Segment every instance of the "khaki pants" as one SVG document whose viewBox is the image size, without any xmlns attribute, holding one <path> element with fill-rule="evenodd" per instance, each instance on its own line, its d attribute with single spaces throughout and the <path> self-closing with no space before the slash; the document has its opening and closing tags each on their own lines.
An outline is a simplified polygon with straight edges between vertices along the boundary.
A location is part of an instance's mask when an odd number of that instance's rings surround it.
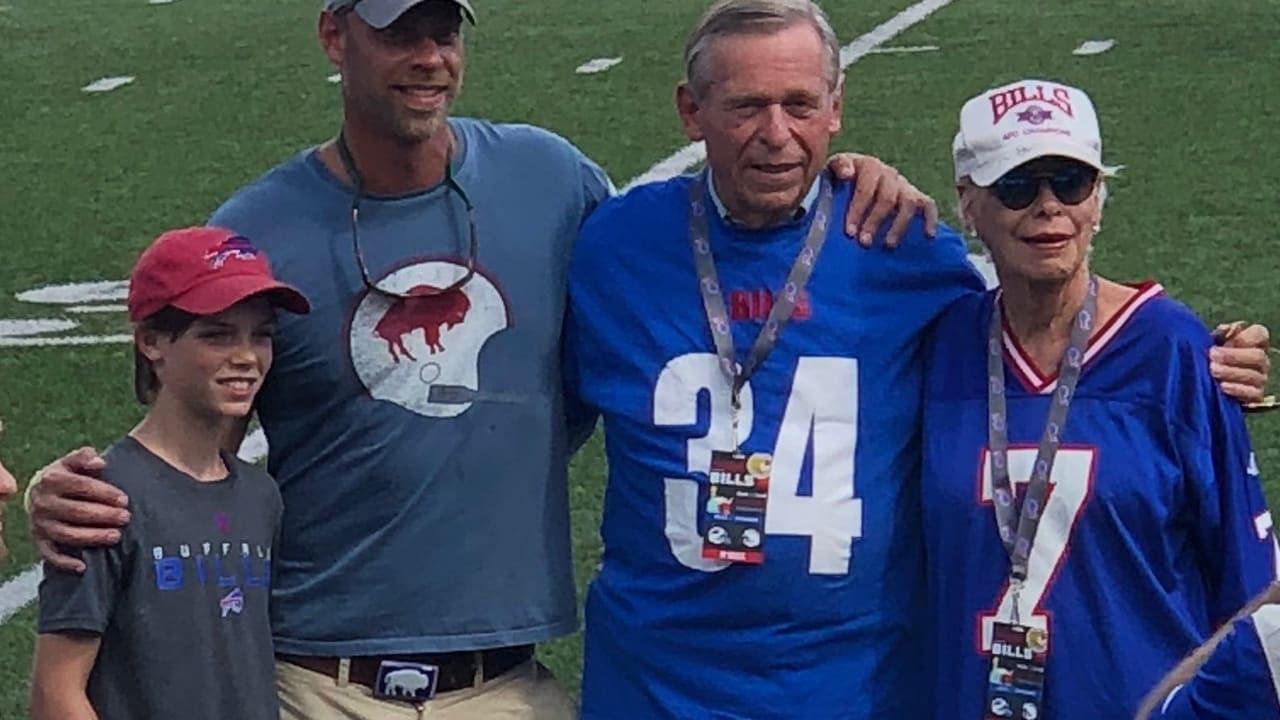
<svg viewBox="0 0 1280 720">
<path fill-rule="evenodd" d="M 281 707 L 281 720 L 488 720 L 571 720 L 577 717 L 577 707 L 549 670 L 536 661 L 529 661 L 500 676 L 475 687 L 439 694 L 434 698 L 418 705 L 374 698 L 369 688 L 353 683 L 338 687 L 335 679 L 283 661 L 276 661 L 277 683 Z"/>
</svg>

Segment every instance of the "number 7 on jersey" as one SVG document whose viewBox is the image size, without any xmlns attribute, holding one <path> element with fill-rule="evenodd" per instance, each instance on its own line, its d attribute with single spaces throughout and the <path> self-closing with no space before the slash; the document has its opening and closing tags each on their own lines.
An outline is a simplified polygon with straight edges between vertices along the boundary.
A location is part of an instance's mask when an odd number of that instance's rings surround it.
<svg viewBox="0 0 1280 720">
<path fill-rule="evenodd" d="M 1041 611 L 1041 605 L 1055 578 L 1070 544 L 1072 531 L 1092 493 L 1096 449 L 1091 447 L 1070 448 L 1060 447 L 1050 475 L 1050 490 L 1029 559 L 1027 576 L 1020 595 L 1019 614 L 1023 624 L 1047 630 L 1048 618 Z M 980 646 L 983 652 L 990 652 L 994 622 L 1011 620 L 1013 605 L 1013 595 L 1006 584 L 1000 595 L 994 612 L 979 617 Z M 1010 478 L 1030 478 L 1038 449 L 1033 447 L 1010 448 L 1008 456 Z M 982 455 L 980 496 L 982 505 L 992 512 L 991 522 L 994 529 L 993 489 L 989 453 L 984 451 Z M 1025 481 L 1015 482 L 1015 493 L 1020 496 L 1026 485 Z"/>
</svg>

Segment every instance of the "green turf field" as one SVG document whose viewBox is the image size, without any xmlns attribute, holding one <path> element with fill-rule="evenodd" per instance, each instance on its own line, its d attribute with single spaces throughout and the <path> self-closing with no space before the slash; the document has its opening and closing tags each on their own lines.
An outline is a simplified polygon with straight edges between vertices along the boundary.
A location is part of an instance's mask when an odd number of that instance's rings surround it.
<svg viewBox="0 0 1280 720">
<path fill-rule="evenodd" d="M 52 284 L 122 280 L 138 251 L 164 228 L 202 222 L 227 194 L 303 146 L 329 138 L 338 124 L 338 91 L 313 36 L 319 0 L 184 0 L 153 6 L 145 0 L 0 0 L 0 411 L 6 426 L 0 453 L 20 477 L 66 449 L 85 443 L 99 446 L 121 435 L 136 417 L 125 344 L 95 340 L 127 331 L 122 312 L 75 312 L 66 305 L 20 300 L 18 294 Z M 1109 161 L 1126 166 L 1113 190 L 1094 258 L 1098 270 L 1117 279 L 1155 278 L 1211 321 L 1243 317 L 1280 327 L 1276 239 L 1265 219 L 1280 190 L 1274 149 L 1280 144 L 1276 0 L 1175 0 L 1026 3 L 997 0 L 936 0 L 937 12 L 904 15 L 912 0 L 826 0 L 841 41 L 849 44 L 890 20 L 887 29 L 854 45 L 847 79 L 845 129 L 835 147 L 879 154 L 951 208 L 949 147 L 961 101 L 986 87 L 1032 75 L 1083 85 L 1099 104 Z M 470 33 L 467 82 L 459 113 L 542 125 L 566 135 L 608 170 L 620 186 L 686 145 L 671 108 L 685 34 L 705 4 L 700 0 L 475 0 L 481 24 Z M 572 492 L 579 583 L 586 585 L 596 564 L 604 462 L 598 439 L 575 459 Z M 33 615 L 29 605 L 0 625 L 0 719 L 25 716 Z M 10 507 L 5 532 L 12 558 L 0 566 L 0 583 L 30 568 L 34 558 L 19 508 Z M 1251 420 L 1263 476 L 1280 474 L 1280 416 Z M 576 636 L 546 647 L 549 663 L 576 688 L 581 640 Z M 10 320 L 72 321 L 76 327 L 18 339 Z M 135 75 L 133 83 L 99 95 L 80 91 L 94 79 Z M 0 610 L 6 615 L 30 595 L 11 582 L 0 589 Z M 622 56 L 622 63 L 598 75 L 574 73 L 588 59 Z M 1115 47 L 1100 55 L 1077 56 L 1071 51 L 1087 40 L 1115 39 Z M 885 47 L 936 46 L 934 51 L 865 54 L 877 41 Z M 39 346 L 72 338 L 87 344 Z"/>
</svg>

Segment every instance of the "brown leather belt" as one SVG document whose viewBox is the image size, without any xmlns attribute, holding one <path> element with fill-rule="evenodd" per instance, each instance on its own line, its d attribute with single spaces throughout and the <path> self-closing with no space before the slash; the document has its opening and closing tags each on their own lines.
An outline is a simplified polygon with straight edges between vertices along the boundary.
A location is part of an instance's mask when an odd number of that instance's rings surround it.
<svg viewBox="0 0 1280 720">
<path fill-rule="evenodd" d="M 436 666 L 439 670 L 436 692 L 447 692 L 474 687 L 478 668 L 482 668 L 482 678 L 486 681 L 499 677 L 534 657 L 534 645 L 519 645 L 476 651 L 466 651 L 443 653 L 351 657 L 349 671 L 349 681 L 376 690 L 378 672 L 383 661 L 405 662 Z M 339 658 L 277 654 L 278 659 L 336 679 L 339 673 Z"/>
</svg>

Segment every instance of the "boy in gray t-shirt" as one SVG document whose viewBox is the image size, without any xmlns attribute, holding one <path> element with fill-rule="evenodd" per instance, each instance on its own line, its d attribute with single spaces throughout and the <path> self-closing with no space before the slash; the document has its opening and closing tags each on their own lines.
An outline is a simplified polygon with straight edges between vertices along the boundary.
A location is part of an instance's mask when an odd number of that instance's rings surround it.
<svg viewBox="0 0 1280 720">
<path fill-rule="evenodd" d="M 132 518 L 117 545 L 80 551 L 86 570 L 78 576 L 46 567 L 41 589 L 31 717 L 40 720 L 130 720 L 180 717 L 186 720 L 277 720 L 278 714 L 268 603 L 273 550 L 279 530 L 282 502 L 274 481 L 265 472 L 221 450 L 220 439 L 252 410 L 253 400 L 272 362 L 273 307 L 300 313 L 310 310 L 304 296 L 273 278 L 266 258 L 245 238 L 217 228 L 189 228 L 164 234 L 142 254 L 131 275 L 128 312 L 135 327 L 135 391 L 150 410 L 139 424 L 106 452 L 104 478 L 128 494 Z"/>
</svg>

